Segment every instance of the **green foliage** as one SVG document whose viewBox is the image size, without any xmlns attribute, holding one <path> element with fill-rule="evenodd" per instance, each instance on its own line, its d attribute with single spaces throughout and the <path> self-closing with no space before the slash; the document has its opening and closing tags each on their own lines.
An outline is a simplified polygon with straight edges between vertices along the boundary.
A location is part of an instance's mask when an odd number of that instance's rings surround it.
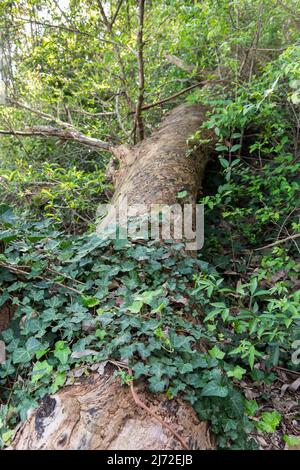
<svg viewBox="0 0 300 470">
<path fill-rule="evenodd" d="M 247 447 L 250 442 L 244 432 L 245 423 L 251 430 L 251 423 L 247 421 L 242 396 L 229 380 L 232 375 L 237 381 L 242 377 L 244 370 L 225 362 L 225 353 L 220 348 L 214 335 L 198 322 L 199 309 L 203 307 L 204 291 L 190 287 L 197 270 L 212 276 L 208 263 L 184 255 L 176 244 L 168 248 L 150 243 L 146 246 L 128 244 L 121 249 L 111 241 L 101 240 L 94 235 L 67 237 L 54 229 L 50 221 L 30 223 L 17 218 L 11 223 L 12 214 L 3 208 L 1 237 L 5 246 L 0 262 L 0 306 L 9 301 L 17 307 L 10 328 L 2 332 L 1 336 L 6 345 L 7 360 L 0 368 L 0 385 L 7 400 L 1 432 L 3 442 L 10 425 L 14 426 L 19 418 L 24 419 L 28 410 L 46 393 L 55 391 L 68 380 L 72 380 L 75 369 L 84 365 L 87 371 L 92 364 L 110 359 L 124 362 L 133 369 L 134 379 L 145 378 L 152 392 L 164 392 L 169 399 L 179 394 L 191 403 L 203 418 L 212 420 L 213 430 L 222 435 L 219 446 Z M 211 345 L 207 353 L 198 351 L 199 340 Z M 92 327 L 87 330 L 84 326 L 87 321 Z M 222 408 L 222 418 L 216 418 Z M 195 306 L 191 312 L 189 304 Z M 5 389 L 10 382 L 11 388 Z M 33 236 L 38 231 L 39 237 Z"/>
<path fill-rule="evenodd" d="M 291 360 L 293 342 L 300 337 L 299 244 L 299 136 L 300 94 L 299 4 L 294 0 L 285 2 L 253 0 L 192 2 L 173 0 L 146 2 L 146 19 L 144 27 L 145 104 L 153 103 L 178 92 L 202 79 L 212 80 L 208 86 L 195 88 L 186 98 L 188 102 L 205 103 L 210 109 L 204 127 L 214 130 L 217 137 L 216 158 L 206 174 L 203 200 L 206 216 L 204 252 L 196 260 L 183 255 L 178 244 L 160 248 L 151 244 L 134 246 L 102 241 L 92 234 L 97 205 L 110 197 L 110 186 L 104 175 L 109 156 L 104 152 L 50 139 L 18 139 L 14 136 L 0 139 L 0 176 L 1 192 L 0 223 L 0 308 L 9 301 L 16 310 L 10 328 L 0 334 L 6 346 L 7 360 L 0 370 L 0 438 L 2 447 L 10 442 L 13 427 L 47 393 L 54 393 L 66 383 L 72 383 L 76 369 L 89 373 L 94 364 L 108 360 L 120 360 L 125 366 L 118 374 L 125 385 L 138 378 L 146 380 L 151 391 L 165 393 L 169 400 L 179 395 L 191 403 L 201 419 L 208 419 L 218 438 L 218 447 L 245 448 L 253 446 L 250 436 L 257 430 L 271 434 L 279 429 L 284 418 L 275 410 L 260 413 L 260 400 L 244 400 L 241 383 L 264 383 L 269 386 L 276 378 L 274 365 L 298 370 Z M 114 144 L 135 142 L 135 117 L 133 112 L 139 92 L 136 52 L 137 13 L 135 0 L 123 1 L 110 33 L 101 19 L 98 1 L 69 1 L 59 8 L 47 0 L 17 1 L 0 4 L 1 21 L 0 46 L 5 58 L 3 70 L 9 97 L 22 104 L 0 108 L 0 127 L 11 130 L 40 125 L 60 126 L 62 121 L 88 136 L 98 138 Z M 160 107 L 154 107 L 143 113 L 146 132 L 150 133 L 167 110 L 183 100 L 181 95 Z M 166 60 L 166 54 L 174 54 L 188 66 L 183 70 Z M 192 144 L 209 145 L 200 128 L 191 139 Z M 107 17 L 113 18 L 118 1 L 105 1 Z M 183 203 L 188 193 L 185 189 L 177 194 L 178 202 Z"/>
<path fill-rule="evenodd" d="M 57 163 L 39 162 L 29 163 L 20 151 L 15 160 L 7 162 L 4 161 L 0 167 L 1 194 L 2 202 L 6 201 L 17 206 L 20 213 L 26 212 L 33 217 L 44 217 L 51 218 L 55 222 L 59 222 L 62 228 L 68 232 L 77 232 L 93 227 L 94 223 L 96 210 L 99 203 L 107 203 L 107 197 L 105 192 L 110 187 L 105 181 L 104 168 L 99 166 L 95 161 L 85 161 L 85 165 L 81 165 L 81 170 L 77 165 L 76 159 L 70 160 L 63 167 Z M 55 155 L 51 154 L 52 159 L 55 160 Z"/>
<path fill-rule="evenodd" d="M 279 424 L 281 420 L 281 414 L 276 411 L 272 411 L 274 412 L 263 412 L 261 418 L 261 419 L 257 424 L 258 429 L 259 429 L 264 432 L 271 433 L 275 432 L 275 431 Z"/>
</svg>

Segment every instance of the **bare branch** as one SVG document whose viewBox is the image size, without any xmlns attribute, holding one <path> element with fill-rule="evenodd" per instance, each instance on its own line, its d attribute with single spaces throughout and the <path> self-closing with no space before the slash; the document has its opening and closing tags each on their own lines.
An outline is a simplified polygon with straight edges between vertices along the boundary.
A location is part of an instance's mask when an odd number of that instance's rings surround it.
<svg viewBox="0 0 300 470">
<path fill-rule="evenodd" d="M 113 26 L 113 25 L 116 20 L 119 13 L 121 7 L 123 3 L 123 0 L 119 0 L 116 11 L 115 12 L 111 21 L 111 26 Z"/>
<path fill-rule="evenodd" d="M 26 128 L 23 130 L 0 130 L 0 135 L 12 135 L 24 137 L 31 137 L 35 136 L 48 137 L 54 137 L 63 140 L 69 141 L 73 141 L 90 147 L 108 151 L 109 152 L 114 153 L 116 146 L 110 144 L 99 139 L 94 138 L 86 135 L 74 129 L 58 129 L 54 127 L 50 126 L 32 126 L 34 127 Z"/>
<path fill-rule="evenodd" d="M 107 17 L 105 13 L 104 7 L 103 6 L 101 0 L 99 0 L 97 1 L 98 5 L 103 21 L 107 28 L 107 29 L 111 30 L 112 26 Z"/>
<path fill-rule="evenodd" d="M 165 56 L 164 56 L 167 61 L 173 65 L 189 73 L 191 73 L 198 68 L 193 64 L 187 64 L 181 59 L 176 56 L 169 54 L 165 54 Z"/>
<path fill-rule="evenodd" d="M 168 97 L 148 105 L 143 106 L 141 110 L 144 111 L 163 104 L 174 99 L 183 94 L 197 87 L 202 86 L 203 86 L 214 83 L 221 83 L 228 82 L 225 80 L 206 80 L 199 82 L 188 87 Z"/>
<path fill-rule="evenodd" d="M 273 247 L 291 240 L 294 240 L 300 237 L 300 233 L 295 233 L 297 234 L 291 235 L 283 239 L 280 239 L 274 242 L 259 248 L 255 249 L 255 251 L 258 251 L 272 247 Z"/>
<path fill-rule="evenodd" d="M 69 123 L 60 120 L 60 119 L 53 116 L 49 114 L 31 107 L 29 105 L 10 99 L 9 98 L 8 102 L 13 105 L 19 108 L 24 109 L 48 121 L 54 122 L 60 126 L 60 127 L 65 128 L 74 129 L 74 127 Z"/>
<path fill-rule="evenodd" d="M 117 112 L 113 111 L 103 112 L 94 113 L 86 111 L 82 109 L 80 109 L 72 108 L 72 112 L 78 114 L 85 115 L 91 117 L 104 117 L 115 116 Z"/>
</svg>

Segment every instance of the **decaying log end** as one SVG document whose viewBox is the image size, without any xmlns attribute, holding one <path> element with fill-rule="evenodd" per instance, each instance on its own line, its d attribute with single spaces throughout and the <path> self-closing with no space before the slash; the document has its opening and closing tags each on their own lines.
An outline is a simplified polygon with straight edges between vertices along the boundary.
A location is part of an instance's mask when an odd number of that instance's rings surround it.
<svg viewBox="0 0 300 470">
<path fill-rule="evenodd" d="M 43 399 L 39 407 L 33 411 L 27 421 L 19 426 L 9 450 L 64 450 L 68 449 L 85 450 L 179 450 L 184 447 L 175 436 L 176 432 L 189 449 L 212 449 L 213 447 L 208 430 L 207 424 L 199 421 L 194 411 L 190 405 L 177 399 L 169 400 L 162 395 L 156 395 L 146 392 L 145 387 L 141 384 L 135 387 L 136 393 L 141 401 L 151 410 L 152 415 L 136 404 L 129 387 L 121 385 L 119 380 L 114 377 L 111 368 L 107 366 L 103 375 L 94 374 L 71 386 L 66 387 L 53 396 L 48 396 Z M 154 418 L 152 414 L 156 415 L 158 419 Z"/>
</svg>

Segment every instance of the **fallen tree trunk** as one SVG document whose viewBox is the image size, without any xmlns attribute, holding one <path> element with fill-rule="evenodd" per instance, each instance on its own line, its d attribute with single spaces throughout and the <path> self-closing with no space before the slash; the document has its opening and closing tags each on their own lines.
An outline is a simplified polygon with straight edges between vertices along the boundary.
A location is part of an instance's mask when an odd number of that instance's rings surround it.
<svg viewBox="0 0 300 470">
<path fill-rule="evenodd" d="M 10 449 L 182 449 L 208 449 L 212 447 L 206 423 L 200 423 L 190 405 L 182 402 L 178 399 L 168 400 L 163 395 L 153 395 L 146 391 L 143 384 L 135 384 L 130 387 L 121 386 L 109 367 L 102 376 L 93 375 L 70 386 L 64 388 L 54 395 L 45 399 L 38 409 L 34 410 L 28 420 L 18 428 Z M 129 207 L 136 204 L 176 204 L 178 192 L 185 191 L 186 195 L 184 202 L 194 203 L 196 202 L 204 171 L 210 153 L 209 142 L 213 137 L 210 131 L 203 131 L 200 143 L 194 145 L 193 151 L 189 152 L 188 140 L 199 128 L 205 118 L 205 109 L 198 105 L 183 105 L 174 109 L 151 136 L 132 148 L 123 145 L 113 151 L 120 161 L 120 168 L 113 174 L 116 188 L 112 201 L 114 206 L 126 199 Z M 111 212 L 102 222 L 100 233 L 111 220 Z"/>
<path fill-rule="evenodd" d="M 115 207 L 131 207 L 144 204 L 147 213 L 151 205 L 174 205 L 178 203 L 178 193 L 185 191 L 184 203 L 194 205 L 201 190 L 201 183 L 206 165 L 212 150 L 213 133 L 208 130 L 201 130 L 201 142 L 205 142 L 205 145 L 188 141 L 199 128 L 204 121 L 206 109 L 199 105 L 189 105 L 183 104 L 169 113 L 160 126 L 151 136 L 133 147 L 122 145 L 114 149 L 114 155 L 118 157 L 119 167 L 112 175 L 116 188 L 111 203 L 113 208 L 98 227 L 98 232 L 100 236 L 104 229 L 114 222 Z M 139 215 L 143 215 L 140 208 Z"/>
<path fill-rule="evenodd" d="M 113 376 L 111 368 L 107 365 L 105 373 L 101 376 L 95 374 L 71 386 L 66 387 L 52 397 L 48 396 L 43 400 L 40 406 L 17 431 L 11 448 L 21 450 L 36 450 L 40 449 L 61 450 L 73 449 L 82 450 L 117 450 L 194 449 L 211 449 L 212 445 L 209 436 L 207 424 L 198 420 L 195 413 L 188 404 L 177 400 L 168 400 L 161 395 L 155 395 L 147 393 L 142 384 L 137 387 L 134 393 L 149 410 L 148 412 L 136 403 L 129 387 L 122 386 Z"/>
</svg>

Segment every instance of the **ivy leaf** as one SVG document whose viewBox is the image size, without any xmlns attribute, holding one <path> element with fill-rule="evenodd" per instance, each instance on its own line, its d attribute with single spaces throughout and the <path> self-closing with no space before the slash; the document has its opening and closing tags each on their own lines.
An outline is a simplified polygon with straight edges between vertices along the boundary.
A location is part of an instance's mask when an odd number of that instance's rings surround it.
<svg viewBox="0 0 300 470">
<path fill-rule="evenodd" d="M 50 374 L 52 372 L 53 368 L 47 361 L 48 360 L 45 360 L 41 362 L 40 361 L 36 362 L 32 370 L 31 381 L 34 383 L 38 382 L 41 378 L 45 376 Z"/>
<path fill-rule="evenodd" d="M 100 303 L 100 300 L 98 298 L 94 297 L 85 296 L 81 296 L 81 300 L 84 306 L 90 308 L 92 308 L 96 306 Z"/>
<path fill-rule="evenodd" d="M 299 436 L 295 436 L 287 435 L 285 434 L 283 437 L 284 442 L 287 444 L 288 448 L 291 447 L 297 447 L 295 448 L 299 449 L 300 442 L 300 438 Z"/>
<path fill-rule="evenodd" d="M 261 421 L 257 422 L 256 424 L 257 428 L 263 432 L 272 433 L 274 433 L 280 423 L 281 419 L 281 414 L 275 410 L 272 412 L 263 412 L 261 416 Z"/>
<path fill-rule="evenodd" d="M 219 385 L 216 381 L 212 381 L 208 383 L 203 387 L 201 395 L 203 396 L 207 396 L 226 397 L 228 394 L 228 387 Z"/>
<path fill-rule="evenodd" d="M 149 366 L 144 364 L 145 363 L 139 362 L 135 364 L 133 368 L 135 374 L 134 374 L 136 379 L 140 378 L 141 376 L 148 375 L 149 370 Z"/>
<path fill-rule="evenodd" d="M 208 351 L 211 357 L 213 358 L 222 360 L 224 358 L 225 354 L 224 352 L 220 350 L 217 346 L 215 346 L 210 350 Z"/>
<path fill-rule="evenodd" d="M 189 363 L 187 363 L 183 365 L 179 370 L 180 374 L 185 374 L 189 372 L 192 372 L 193 370 L 193 366 Z"/>
<path fill-rule="evenodd" d="M 54 355 L 63 365 L 67 364 L 69 356 L 70 356 L 71 352 L 70 348 L 69 347 L 64 344 L 66 344 L 65 341 L 59 341 L 55 343 L 55 348 Z"/>
<path fill-rule="evenodd" d="M 37 339 L 34 337 L 30 337 L 26 342 L 26 349 L 29 353 L 33 353 L 39 350 L 44 349 L 44 345 Z"/>
<path fill-rule="evenodd" d="M 244 403 L 246 412 L 248 415 L 249 416 L 254 416 L 258 410 L 259 409 L 259 405 L 258 405 L 256 400 L 245 400 Z"/>
<path fill-rule="evenodd" d="M 243 376 L 246 372 L 246 369 L 243 368 L 237 365 L 237 366 L 234 367 L 234 369 L 227 372 L 227 376 L 229 377 L 233 377 L 237 379 L 237 380 L 241 380 Z"/>
<path fill-rule="evenodd" d="M 143 302 L 141 301 L 137 301 L 137 300 L 133 302 L 128 308 L 128 310 L 132 313 L 139 313 L 141 310 L 143 306 Z"/>
<path fill-rule="evenodd" d="M 166 386 L 166 380 L 160 380 L 162 379 L 155 377 L 157 376 L 152 376 L 149 380 L 150 387 L 149 385 L 150 390 L 154 393 L 160 393 L 164 391 Z"/>
<path fill-rule="evenodd" d="M 56 392 L 59 388 L 63 386 L 66 380 L 66 372 L 62 371 L 63 372 L 56 372 L 56 373 L 54 377 L 55 378 L 53 384 L 52 384 L 50 389 L 51 393 L 56 393 Z"/>
<path fill-rule="evenodd" d="M 14 364 L 25 363 L 26 363 L 31 360 L 32 354 L 24 348 L 17 348 L 13 353 L 12 357 L 12 361 Z"/>
<path fill-rule="evenodd" d="M 177 193 L 177 197 L 178 199 L 182 199 L 186 197 L 188 194 L 189 193 L 185 190 L 183 191 L 181 191 Z"/>
</svg>

